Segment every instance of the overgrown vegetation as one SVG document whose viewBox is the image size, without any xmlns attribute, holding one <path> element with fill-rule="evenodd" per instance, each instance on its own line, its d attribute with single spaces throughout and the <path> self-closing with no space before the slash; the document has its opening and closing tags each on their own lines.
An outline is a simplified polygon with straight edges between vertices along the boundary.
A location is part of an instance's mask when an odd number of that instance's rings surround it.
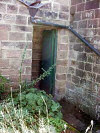
<svg viewBox="0 0 100 133">
<path fill-rule="evenodd" d="M 40 91 L 33 87 L 31 89 L 30 86 L 32 86 L 42 79 L 43 79 L 50 74 L 50 73 L 55 66 L 54 64 L 52 67 L 50 67 L 46 72 L 44 69 L 44 72 L 39 78 L 32 82 L 33 83 L 27 84 L 25 81 L 24 83 L 20 82 L 20 89 L 19 87 L 20 92 L 15 94 L 13 98 L 12 94 L 11 92 L 11 97 L 4 102 L 0 104 L 0 133 L 2 132 L 3 133 L 60 133 L 68 128 L 68 129 L 73 130 L 76 132 L 74 128 L 73 128 L 64 121 L 63 120 L 62 118 L 61 107 L 59 103 L 54 101 L 52 95 L 47 95 L 46 92 L 42 91 Z M 4 90 L 6 82 L 8 82 L 8 80 L 2 76 L 2 86 L 3 90 Z M 23 91 L 21 90 L 23 87 Z"/>
<path fill-rule="evenodd" d="M 41 122 L 39 123 L 40 119 L 42 122 L 42 128 L 44 124 L 45 125 L 44 128 L 45 128 L 49 127 L 49 128 L 45 130 L 49 130 L 50 126 L 51 128 L 52 126 L 53 128 L 54 133 L 61 133 L 65 128 L 65 124 L 66 126 L 66 127 L 72 129 L 70 130 L 74 130 L 74 129 L 70 127 L 67 123 L 62 120 L 62 118 L 61 107 L 59 103 L 54 101 L 52 96 L 51 95 L 47 95 L 44 91 L 40 91 L 35 88 L 29 88 L 27 89 L 13 98 L 11 98 L 7 101 L 6 102 L 1 104 L 0 107 L 0 113 L 1 111 L 0 118 L 0 122 L 3 123 L 4 123 L 4 125 L 0 126 L 3 128 L 0 129 L 3 129 L 4 128 L 1 126 L 4 126 L 9 130 L 13 129 L 14 130 L 18 130 L 19 132 L 23 132 L 22 125 L 21 126 L 22 122 L 26 128 L 27 127 L 29 130 L 33 130 L 36 133 L 40 133 L 39 131 L 40 125 L 41 127 Z M 50 133 L 52 132 L 47 132 Z"/>
<path fill-rule="evenodd" d="M 18 94 L 19 95 L 15 98 L 14 99 L 14 105 L 20 108 L 21 108 L 22 106 L 23 110 L 28 110 L 30 114 L 31 112 L 32 116 L 33 114 L 38 116 L 39 111 L 40 111 L 42 116 L 46 117 L 46 109 L 43 99 L 45 99 L 45 101 L 48 107 L 47 106 L 48 110 L 48 115 L 51 117 L 55 117 L 62 118 L 61 110 L 60 112 L 61 107 L 59 103 L 54 102 L 53 97 L 51 95 L 47 95 L 46 92 L 42 91 L 40 91 L 34 88 L 29 88 L 31 89 L 26 89 L 25 91 L 20 94 L 22 95 Z"/>
<path fill-rule="evenodd" d="M 33 87 L 31 89 L 31 86 L 33 86 L 38 82 L 48 76 L 49 76 L 52 70 L 53 68 L 54 70 L 55 65 L 51 66 L 47 71 L 43 70 L 44 72 L 40 77 L 30 83 L 25 82 L 23 83 L 22 84 L 21 75 L 22 67 L 22 63 L 21 63 L 20 73 L 19 84 L 20 88 L 19 89 L 20 91 L 13 96 L 15 97 L 13 97 L 11 92 L 11 97 L 6 100 L 6 101 L 0 104 L 0 133 L 2 132 L 3 133 L 60 133 L 68 128 L 75 131 L 75 129 L 69 126 L 62 118 L 61 107 L 59 103 L 54 101 L 52 95 L 47 95 L 46 92 L 37 90 L 37 89 Z M 8 81 L 7 79 L 2 76 L 0 76 L 1 81 L 0 85 L 1 89 L 1 95 L 3 91 L 4 92 L 6 86 L 5 86 Z M 23 56 L 23 60 L 21 61 L 23 62 L 25 54 Z"/>
</svg>

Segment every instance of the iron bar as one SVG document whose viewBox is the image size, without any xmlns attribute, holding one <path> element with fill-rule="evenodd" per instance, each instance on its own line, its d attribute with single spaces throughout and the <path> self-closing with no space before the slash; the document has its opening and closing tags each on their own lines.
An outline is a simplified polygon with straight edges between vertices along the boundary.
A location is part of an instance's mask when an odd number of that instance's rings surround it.
<svg viewBox="0 0 100 133">
<path fill-rule="evenodd" d="M 95 49 L 93 45 L 91 44 L 78 33 L 71 27 L 69 26 L 62 25 L 49 22 L 42 21 L 40 20 L 35 20 L 34 18 L 30 19 L 33 21 L 31 22 L 39 25 L 43 25 L 56 27 L 60 28 L 67 29 L 70 31 L 78 38 L 84 43 L 85 43 L 85 45 L 89 47 L 93 52 L 94 50 L 94 54 L 95 52 L 99 57 L 100 55 L 100 54 L 99 50 Z"/>
</svg>

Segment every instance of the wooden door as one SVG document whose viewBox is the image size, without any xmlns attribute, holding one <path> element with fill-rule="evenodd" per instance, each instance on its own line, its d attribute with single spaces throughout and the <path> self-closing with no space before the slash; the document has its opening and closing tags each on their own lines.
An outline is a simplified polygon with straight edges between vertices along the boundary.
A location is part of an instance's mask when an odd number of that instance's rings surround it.
<svg viewBox="0 0 100 133">
<path fill-rule="evenodd" d="M 56 30 L 45 30 L 43 33 L 43 38 L 42 49 L 42 53 L 41 68 L 45 69 L 43 70 L 48 70 L 50 66 L 51 67 L 54 63 L 55 65 L 56 59 L 57 43 L 57 37 Z M 40 88 L 46 91 L 47 93 L 52 94 L 53 94 L 55 85 L 55 68 L 54 68 L 48 77 L 47 77 L 43 80 L 42 80 L 40 84 Z M 42 69 L 41 71 L 41 75 L 43 73 Z"/>
</svg>

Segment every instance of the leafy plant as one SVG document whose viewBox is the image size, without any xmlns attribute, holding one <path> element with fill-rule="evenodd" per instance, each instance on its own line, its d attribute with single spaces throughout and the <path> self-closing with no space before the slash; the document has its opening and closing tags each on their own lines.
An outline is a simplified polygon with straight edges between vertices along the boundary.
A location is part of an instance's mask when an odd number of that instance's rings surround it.
<svg viewBox="0 0 100 133">
<path fill-rule="evenodd" d="M 10 129 L 8 130 L 14 129 L 12 130 L 16 130 L 20 131 L 17 133 L 25 133 L 21 130 L 23 130 L 21 123 L 22 124 L 23 122 L 24 128 L 26 125 L 27 130 L 32 130 L 36 133 L 43 133 L 45 132 L 40 132 L 40 130 L 47 131 L 44 133 L 53 133 L 52 130 L 56 133 L 61 133 L 64 129 L 65 124 L 67 128 L 73 130 L 71 131 L 75 131 L 69 124 L 62 120 L 62 118 L 61 107 L 59 103 L 54 101 L 52 96 L 51 95 L 47 95 L 46 92 L 37 90 L 36 88 L 29 88 L 31 89 L 27 89 L 13 98 L 11 94 L 11 98 L 6 101 L 6 102 L 1 104 L 0 107 L 0 124 L 2 123 L 7 124 L 4 126 Z M 49 127 L 51 128 L 49 132 L 48 126 Z M 0 127 L 1 128 L 2 128 L 1 124 Z M 26 133 L 28 132 L 24 132 Z M 56 129 L 56 132 L 55 131 Z"/>
<path fill-rule="evenodd" d="M 48 113 L 48 119 L 50 119 L 52 117 L 56 119 L 56 118 L 61 119 L 62 119 L 61 107 L 60 104 L 54 101 L 53 102 L 53 97 L 51 95 L 47 95 L 44 91 L 40 91 L 34 88 L 29 88 L 31 89 L 28 89 L 24 91 L 20 94 L 18 94 L 18 96 L 14 98 L 13 99 L 13 104 L 14 106 L 12 106 L 12 102 L 10 98 L 7 103 L 7 107 L 5 106 L 6 104 L 1 105 L 0 107 L 0 111 L 4 112 L 6 119 L 9 118 L 9 113 L 10 115 L 10 116 L 13 122 L 14 122 L 19 125 L 18 119 L 16 119 L 14 115 L 15 113 L 14 107 L 17 109 L 15 110 L 21 110 L 22 108 L 22 112 L 20 111 L 16 111 L 19 112 L 19 117 L 21 113 L 23 114 L 23 118 L 27 126 L 31 128 L 30 126 L 32 122 L 36 127 L 37 129 L 38 125 L 38 122 L 39 118 L 43 118 L 44 117 L 46 124 L 47 118 L 47 112 L 45 104 L 47 105 Z M 2 120 L 2 117 L 0 117 L 0 120 Z M 8 120 L 8 124 L 9 126 L 9 122 Z M 44 99 L 45 101 L 45 103 L 44 104 Z M 40 111 L 40 115 L 39 113 Z"/>
<path fill-rule="evenodd" d="M 9 81 L 9 80 L 5 78 L 5 77 L 0 74 L 0 99 L 4 98 L 3 97 L 3 95 L 1 95 L 5 92 L 6 86 L 6 85 Z"/>
<path fill-rule="evenodd" d="M 68 125 L 67 124 L 64 120 L 57 118 L 56 119 L 52 117 L 48 120 L 50 120 L 50 124 L 53 125 L 56 129 L 57 133 L 62 133 L 60 132 L 64 131 L 65 127 L 64 129 L 64 125 Z M 68 126 L 69 128 L 69 125 Z M 67 126 L 66 127 L 67 129 Z"/>
<path fill-rule="evenodd" d="M 47 105 L 48 111 L 49 118 L 50 117 L 55 117 L 62 118 L 61 108 L 60 104 L 54 101 L 52 95 L 47 95 L 46 92 L 37 90 L 36 88 L 29 88 L 31 89 L 27 89 L 20 94 L 22 95 L 18 94 L 19 95 L 15 98 L 14 99 L 14 104 L 15 106 L 21 108 L 22 106 L 23 110 L 29 110 L 27 111 L 33 115 L 37 115 L 38 116 L 40 110 L 42 116 L 46 117 L 47 114 L 45 104 L 42 98 L 43 97 Z M 20 98 L 21 96 L 21 100 L 20 102 Z"/>
<path fill-rule="evenodd" d="M 74 128 L 71 126 L 66 122 L 62 119 L 56 118 L 56 119 L 52 117 L 48 120 L 50 120 L 50 124 L 52 124 L 56 129 L 57 133 L 60 133 L 66 129 L 70 129 L 68 130 L 72 131 L 76 133 L 79 133 L 79 131 L 78 131 Z"/>
</svg>

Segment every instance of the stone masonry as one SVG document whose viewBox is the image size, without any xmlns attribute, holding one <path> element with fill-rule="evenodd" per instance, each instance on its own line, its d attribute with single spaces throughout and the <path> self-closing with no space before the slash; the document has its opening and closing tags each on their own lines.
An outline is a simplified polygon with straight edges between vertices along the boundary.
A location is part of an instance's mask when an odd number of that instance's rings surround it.
<svg viewBox="0 0 100 133">
<path fill-rule="evenodd" d="M 32 77 L 32 46 L 34 41 L 32 42 L 34 34 L 33 33 L 34 26 L 32 25 L 30 17 L 29 12 L 26 6 L 25 6 L 17 0 L 0 0 L 0 73 L 6 77 L 10 79 L 11 83 L 16 87 L 17 84 L 18 86 L 19 76 L 19 72 L 22 59 L 22 54 L 24 50 L 26 45 L 28 45 L 26 52 L 25 59 L 23 63 L 22 74 L 22 80 L 25 80 L 30 81 Z M 36 17 L 43 20 L 50 21 L 61 24 L 68 25 L 69 23 L 69 0 L 65 1 L 65 2 L 61 0 L 51 0 L 53 1 L 49 4 L 43 7 L 37 12 Z M 64 30 L 60 30 L 58 31 L 62 32 L 61 40 L 63 41 L 59 42 L 59 49 L 61 44 L 66 45 L 66 43 L 68 43 L 68 36 Z M 67 53 L 67 49 L 63 49 L 61 50 L 61 51 L 58 55 L 57 61 L 60 63 L 59 61 L 66 57 Z M 57 79 L 57 84 L 61 84 L 59 81 L 60 76 L 63 76 L 61 71 L 60 74 L 58 72 Z M 58 71 L 63 67 L 63 66 L 68 67 L 64 63 L 61 67 L 59 64 L 60 67 L 57 67 Z M 66 80 L 66 76 L 65 77 L 64 75 L 64 80 Z M 64 54 L 63 55 L 63 51 L 62 50 L 64 50 Z M 65 76 L 66 74 L 66 72 L 65 71 Z M 67 38 L 67 42 L 66 41 Z"/>
<path fill-rule="evenodd" d="M 69 38 L 69 53 L 67 69 L 67 81 L 66 88 L 67 86 L 66 95 L 66 99 L 80 107 L 81 109 L 92 116 L 93 116 L 97 119 L 100 119 L 100 57 L 99 57 L 79 40 L 75 36 L 70 33 Z M 100 51 L 100 1 L 98 0 L 71 0 L 70 17 L 70 23 L 75 30 L 91 43 L 94 47 Z"/>
<path fill-rule="evenodd" d="M 14 87 L 15 86 L 18 84 L 19 78 L 19 71 L 21 64 L 22 57 L 21 57 L 23 52 L 26 45 L 27 44 L 28 46 L 26 51 L 26 55 L 25 60 L 23 63 L 22 75 L 22 79 L 32 80 L 31 79 L 31 67 L 32 59 L 31 61 L 32 55 L 32 36 L 33 26 L 29 24 L 28 25 L 29 14 L 27 8 L 20 3 L 15 0 L 0 0 L 0 73 L 6 77 L 10 79 L 10 80 Z"/>
</svg>

